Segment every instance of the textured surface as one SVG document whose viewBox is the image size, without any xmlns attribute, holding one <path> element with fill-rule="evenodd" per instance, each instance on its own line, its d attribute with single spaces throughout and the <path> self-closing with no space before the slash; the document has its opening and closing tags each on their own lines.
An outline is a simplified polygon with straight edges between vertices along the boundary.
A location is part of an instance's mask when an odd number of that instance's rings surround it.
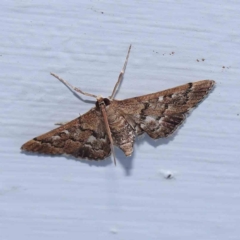
<svg viewBox="0 0 240 240">
<path fill-rule="evenodd" d="M 171 239 L 198 240 L 203 239 L 238 240 L 240 235 L 239 223 L 240 219 L 240 173 L 239 147 L 240 137 L 240 98 L 239 91 L 240 87 L 239 24 L 239 1 L 208 1 L 199 3 L 192 1 L 125 1 L 50 1 L 8 1 L 2 0 L 0 10 L 1 28 L 0 43 L 0 107 L 1 113 L 0 156 L 0 239 L 7 240 L 23 239 L 29 240 L 76 239 L 101 240 L 116 239 Z M 123 99 L 139 96 L 203 79 L 212 79 L 216 81 L 216 87 L 209 97 L 192 112 L 178 132 L 169 138 L 155 141 L 146 136 L 144 140 L 137 140 L 132 157 L 126 158 L 121 150 L 117 151 L 117 167 L 109 160 L 99 162 L 91 161 L 76 161 L 71 158 L 38 156 L 21 154 L 19 148 L 26 141 L 54 128 L 54 123 L 75 119 L 95 105 L 90 98 L 82 97 L 87 103 L 80 100 L 48 73 L 54 72 L 82 90 L 98 95 L 109 96 L 120 72 L 130 43 L 132 48 L 125 77 L 116 98 Z M 171 173 L 172 179 L 166 179 Z"/>
</svg>

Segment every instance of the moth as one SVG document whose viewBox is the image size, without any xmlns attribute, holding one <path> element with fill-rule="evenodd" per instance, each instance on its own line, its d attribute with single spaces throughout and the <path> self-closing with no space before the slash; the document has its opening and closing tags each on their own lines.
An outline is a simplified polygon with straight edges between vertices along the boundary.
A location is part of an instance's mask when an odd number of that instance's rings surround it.
<svg viewBox="0 0 240 240">
<path fill-rule="evenodd" d="M 108 157 L 112 154 L 116 165 L 116 160 L 114 152 L 114 146 L 118 147 L 124 152 L 126 156 L 130 156 L 133 151 L 133 145 L 136 137 L 146 132 L 152 139 L 165 138 L 172 134 L 183 122 L 186 117 L 187 113 L 206 97 L 215 84 L 214 80 L 204 80 L 185 84 L 181 86 L 150 94 L 123 100 L 115 100 L 114 96 L 119 85 L 123 78 L 126 68 L 131 48 L 131 44 L 130 46 L 123 67 L 110 97 L 106 98 L 87 93 L 73 86 L 58 76 L 52 73 L 51 74 L 67 86 L 79 93 L 96 99 L 96 106 L 83 115 L 49 132 L 34 138 L 23 145 L 20 149 L 27 151 L 46 154 L 57 155 L 67 154 L 79 158 L 93 160 L 102 160 Z"/>
</svg>

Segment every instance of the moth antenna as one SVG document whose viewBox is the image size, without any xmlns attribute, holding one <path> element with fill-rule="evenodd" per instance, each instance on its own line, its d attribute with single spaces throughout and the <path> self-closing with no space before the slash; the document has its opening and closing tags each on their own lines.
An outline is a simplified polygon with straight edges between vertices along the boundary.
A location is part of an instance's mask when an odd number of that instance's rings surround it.
<svg viewBox="0 0 240 240">
<path fill-rule="evenodd" d="M 115 85 L 112 93 L 110 97 L 110 99 L 113 99 L 116 92 L 117 88 L 122 80 L 125 72 L 128 60 L 130 53 L 131 48 L 131 44 L 130 44 L 127 55 L 124 65 L 119 75 L 118 80 Z"/>
<path fill-rule="evenodd" d="M 89 93 L 84 92 L 78 88 L 77 88 L 73 86 L 69 83 L 61 78 L 55 74 L 53 73 L 49 73 L 60 81 L 67 86 L 71 88 L 75 91 L 80 93 L 84 95 L 92 97 L 97 98 L 97 96 Z"/>
</svg>

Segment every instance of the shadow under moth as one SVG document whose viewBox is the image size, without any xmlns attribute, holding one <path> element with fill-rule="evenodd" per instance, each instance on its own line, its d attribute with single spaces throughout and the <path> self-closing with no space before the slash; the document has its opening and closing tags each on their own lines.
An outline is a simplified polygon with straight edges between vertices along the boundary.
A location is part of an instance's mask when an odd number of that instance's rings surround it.
<svg viewBox="0 0 240 240">
<path fill-rule="evenodd" d="M 215 84 L 214 80 L 205 80 L 189 83 L 159 92 L 123 100 L 115 100 L 114 96 L 119 85 L 122 80 L 127 64 L 131 48 L 130 45 L 124 65 L 110 97 L 106 98 L 81 91 L 79 88 L 74 87 L 66 81 L 51 72 L 51 74 L 63 83 L 77 92 L 87 96 L 96 98 L 96 106 L 91 109 L 86 113 L 71 121 L 49 132 L 34 138 L 23 145 L 20 149 L 27 151 L 46 154 L 57 155 L 67 154 L 79 158 L 94 160 L 102 160 L 113 154 L 114 162 L 116 164 L 114 149 L 114 145 L 118 147 L 124 152 L 126 156 L 130 156 L 133 151 L 133 146 L 136 136 L 146 133 L 153 139 L 163 138 L 167 137 L 175 131 L 183 122 L 186 117 L 187 113 L 206 97 Z"/>
</svg>

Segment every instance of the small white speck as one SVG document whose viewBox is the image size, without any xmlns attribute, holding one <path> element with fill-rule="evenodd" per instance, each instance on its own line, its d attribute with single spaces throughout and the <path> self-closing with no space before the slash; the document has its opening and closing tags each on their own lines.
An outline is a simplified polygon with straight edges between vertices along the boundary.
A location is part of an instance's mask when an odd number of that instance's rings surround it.
<svg viewBox="0 0 240 240">
<path fill-rule="evenodd" d="M 176 175 L 176 172 L 169 170 L 168 170 L 161 169 L 157 172 L 166 179 L 174 179 Z"/>
<path fill-rule="evenodd" d="M 56 139 L 60 139 L 60 136 L 53 136 L 51 137 L 53 141 L 58 140 Z"/>
<path fill-rule="evenodd" d="M 162 101 L 163 100 L 163 96 L 160 96 L 158 99 L 158 101 Z"/>
<path fill-rule="evenodd" d="M 97 140 L 96 139 L 94 136 L 90 136 L 87 141 L 87 142 L 92 143 Z"/>
<path fill-rule="evenodd" d="M 61 132 L 68 134 L 69 134 L 69 131 L 67 130 L 65 130 Z"/>
<path fill-rule="evenodd" d="M 154 121 L 156 120 L 154 118 L 150 116 L 146 116 L 145 122 L 148 123 Z"/>
<path fill-rule="evenodd" d="M 112 227 L 110 230 L 111 233 L 113 234 L 117 234 L 118 233 L 118 229 L 116 227 Z"/>
</svg>

